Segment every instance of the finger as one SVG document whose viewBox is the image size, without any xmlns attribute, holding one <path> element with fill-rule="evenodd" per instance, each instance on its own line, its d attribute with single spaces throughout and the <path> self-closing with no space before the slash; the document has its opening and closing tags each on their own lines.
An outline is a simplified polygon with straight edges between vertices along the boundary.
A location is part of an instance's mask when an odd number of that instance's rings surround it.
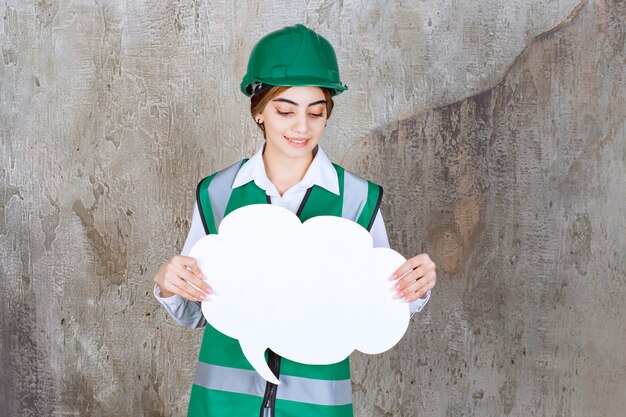
<svg viewBox="0 0 626 417">
<path fill-rule="evenodd" d="M 396 298 L 405 298 L 417 292 L 424 293 L 426 292 L 425 288 L 429 287 L 430 288 L 434 287 L 435 277 L 434 271 L 433 273 L 429 273 L 423 277 L 413 281 L 405 287 L 397 290 Z"/>
<path fill-rule="evenodd" d="M 173 259 L 175 259 L 174 265 L 177 271 L 181 271 L 181 268 L 194 274 L 199 279 L 189 279 L 185 278 L 186 280 L 191 282 L 198 287 L 203 291 L 210 293 L 211 289 L 209 285 L 205 282 L 206 276 L 202 272 L 194 258 L 185 256 L 177 256 Z"/>
<path fill-rule="evenodd" d="M 178 267 L 176 271 L 177 276 L 187 282 L 193 284 L 192 286 L 198 286 L 201 292 L 203 291 L 207 293 L 211 292 L 210 286 L 196 275 L 187 269 Z"/>
<path fill-rule="evenodd" d="M 180 289 L 191 296 L 196 301 L 208 301 L 210 297 L 206 294 L 199 291 L 187 282 L 186 283 L 183 279 L 178 284 Z"/>
<path fill-rule="evenodd" d="M 212 293 L 212 289 L 209 284 L 196 274 L 189 270 L 190 269 L 179 269 L 178 271 L 185 280 L 199 288 L 202 291 L 208 294 Z"/>
<path fill-rule="evenodd" d="M 398 290 L 403 290 L 405 289 L 416 281 L 420 279 L 425 276 L 427 272 L 424 266 L 420 266 L 415 269 L 408 272 L 402 277 L 398 280 L 394 287 Z"/>
<path fill-rule="evenodd" d="M 180 279 L 179 281 L 175 283 L 175 284 L 182 293 L 184 293 L 180 295 L 187 295 L 186 299 L 187 298 L 191 299 L 195 301 L 208 301 L 209 298 L 208 295 L 203 293 L 199 291 L 184 280 Z"/>
<path fill-rule="evenodd" d="M 434 283 L 433 279 L 427 276 L 417 281 L 416 282 L 412 287 L 411 285 L 411 291 L 409 292 L 407 291 L 408 294 L 417 294 L 420 296 L 426 293 L 426 292 L 434 287 Z"/>
<path fill-rule="evenodd" d="M 177 277 L 172 280 L 167 280 L 162 288 L 170 292 L 178 295 L 186 299 L 193 301 L 201 302 L 202 300 L 189 293 L 179 286 L 180 284 L 185 282 Z"/>
<path fill-rule="evenodd" d="M 184 256 L 176 256 L 177 263 L 184 267 L 189 269 L 193 273 L 199 277 L 204 280 L 206 278 L 199 267 L 196 260 L 192 257 Z"/>
<path fill-rule="evenodd" d="M 201 280 L 205 280 L 206 278 L 197 264 L 196 264 L 192 266 L 187 266 L 186 268 L 195 275 L 199 277 Z"/>
<path fill-rule="evenodd" d="M 407 261 L 395 271 L 394 272 L 389 279 L 393 281 L 394 280 L 402 279 L 406 274 L 410 273 L 413 269 L 409 264 L 408 261 Z"/>
<path fill-rule="evenodd" d="M 390 280 L 394 280 L 400 278 L 402 278 L 405 274 L 409 273 L 414 269 L 430 260 L 427 254 L 421 254 L 416 256 L 405 261 L 405 263 L 400 266 L 394 273 L 390 278 Z"/>
<path fill-rule="evenodd" d="M 399 290 L 396 291 L 395 299 L 396 298 L 405 298 L 415 293 L 420 290 L 423 286 L 427 285 L 425 279 L 420 279 L 419 281 L 415 281 L 409 286 L 403 289 Z"/>
<path fill-rule="evenodd" d="M 415 293 L 405 298 L 405 301 L 409 303 L 413 302 L 419 299 L 423 299 L 422 300 L 426 299 L 426 294 L 429 292 L 427 291 L 426 291 L 422 293 Z"/>
<path fill-rule="evenodd" d="M 436 279 L 433 274 L 428 274 L 428 275 L 415 282 L 415 284 L 411 286 L 406 290 L 402 292 L 402 296 L 405 300 L 410 302 L 415 300 L 418 298 L 423 298 L 425 294 L 433 288 L 434 288 Z"/>
<path fill-rule="evenodd" d="M 426 294 L 434 288 L 435 284 L 436 283 L 432 280 L 428 282 L 428 284 L 423 287 L 419 290 L 415 292 L 416 300 L 417 298 L 424 299 L 425 299 Z"/>
<path fill-rule="evenodd" d="M 202 300 L 208 299 L 207 295 L 210 293 L 210 288 L 207 284 L 200 280 L 197 276 L 186 269 L 179 268 L 176 272 L 177 272 L 177 276 L 181 282 L 176 282 L 177 286 L 193 296 Z M 198 289 L 201 284 L 208 289 L 206 290 L 200 290 Z M 190 285 L 191 282 L 194 285 Z M 195 285 L 196 287 L 192 286 Z"/>
</svg>

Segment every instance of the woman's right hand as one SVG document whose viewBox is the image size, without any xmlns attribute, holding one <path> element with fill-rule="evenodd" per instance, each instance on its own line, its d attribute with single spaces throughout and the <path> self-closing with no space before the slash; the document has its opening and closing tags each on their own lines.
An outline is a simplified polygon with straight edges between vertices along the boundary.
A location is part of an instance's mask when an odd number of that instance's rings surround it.
<svg viewBox="0 0 626 417">
<path fill-rule="evenodd" d="M 206 278 L 198 266 L 194 258 L 185 256 L 175 256 L 161 267 L 154 278 L 154 282 L 159 286 L 162 297 L 170 297 L 176 294 L 186 299 L 193 301 L 207 301 L 211 290 L 210 286 L 203 280 Z M 200 291 L 192 286 L 191 283 L 201 290 Z"/>
</svg>

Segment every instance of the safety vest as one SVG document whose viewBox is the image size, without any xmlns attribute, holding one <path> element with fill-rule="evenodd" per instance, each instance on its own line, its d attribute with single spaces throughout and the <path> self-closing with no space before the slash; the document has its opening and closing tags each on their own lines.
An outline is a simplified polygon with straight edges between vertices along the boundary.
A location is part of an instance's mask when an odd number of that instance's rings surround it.
<svg viewBox="0 0 626 417">
<path fill-rule="evenodd" d="M 266 352 L 267 363 L 282 383 L 278 386 L 262 379 L 245 358 L 238 341 L 223 334 L 207 323 L 205 329 L 189 404 L 188 417 L 353 417 L 349 358 L 333 365 L 306 365 L 282 358 L 270 350 Z M 382 188 L 345 170 L 334 164 L 339 182 L 339 196 L 318 186 L 309 187 L 297 213 L 302 222 L 319 215 L 340 216 L 354 221 L 369 230 L 372 226 L 382 198 Z M 206 234 L 216 234 L 221 220 L 229 213 L 238 208 L 252 204 L 270 203 L 270 197 L 252 181 L 232 190 L 232 184 L 245 159 L 202 180 L 197 187 L 197 202 Z"/>
</svg>

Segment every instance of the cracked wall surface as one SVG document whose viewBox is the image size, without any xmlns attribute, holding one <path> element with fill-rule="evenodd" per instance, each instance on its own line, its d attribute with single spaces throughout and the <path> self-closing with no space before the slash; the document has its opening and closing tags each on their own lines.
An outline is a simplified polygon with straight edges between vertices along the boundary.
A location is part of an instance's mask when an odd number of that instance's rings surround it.
<svg viewBox="0 0 626 417">
<path fill-rule="evenodd" d="M 420 314 L 399 346 L 380 356 L 353 355 L 353 380 L 356 416 L 619 416 L 626 407 L 626 307 L 626 216 L 626 50 L 626 7 L 623 1 L 369 1 L 233 2 L 37 1 L 0 1 L 0 218 L 0 416 L 184 416 L 201 334 L 177 327 L 151 296 L 152 278 L 160 264 L 181 249 L 190 220 L 196 182 L 209 173 L 253 152 L 262 143 L 238 88 L 249 51 L 259 37 L 286 24 L 304 22 L 327 37 L 336 48 L 343 79 L 351 90 L 339 96 L 322 144 L 334 160 L 385 187 L 383 210 L 392 246 L 406 255 L 427 251 L 438 265 L 439 283 L 427 308 Z"/>
</svg>

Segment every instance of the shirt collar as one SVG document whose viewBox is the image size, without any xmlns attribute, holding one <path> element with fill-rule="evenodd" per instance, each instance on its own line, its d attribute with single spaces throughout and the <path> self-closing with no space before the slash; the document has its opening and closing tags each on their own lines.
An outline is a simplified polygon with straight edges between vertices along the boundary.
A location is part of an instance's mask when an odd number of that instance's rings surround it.
<svg viewBox="0 0 626 417">
<path fill-rule="evenodd" d="M 317 151 L 305 175 L 301 181 L 291 188 L 309 188 L 314 185 L 319 186 L 339 196 L 339 187 L 337 173 L 333 165 L 321 147 L 318 144 Z M 275 187 L 267 177 L 262 156 L 264 148 L 264 144 L 258 152 L 242 165 L 232 185 L 233 189 L 241 186 L 253 181 L 262 189 L 270 195 L 277 193 Z"/>
</svg>

